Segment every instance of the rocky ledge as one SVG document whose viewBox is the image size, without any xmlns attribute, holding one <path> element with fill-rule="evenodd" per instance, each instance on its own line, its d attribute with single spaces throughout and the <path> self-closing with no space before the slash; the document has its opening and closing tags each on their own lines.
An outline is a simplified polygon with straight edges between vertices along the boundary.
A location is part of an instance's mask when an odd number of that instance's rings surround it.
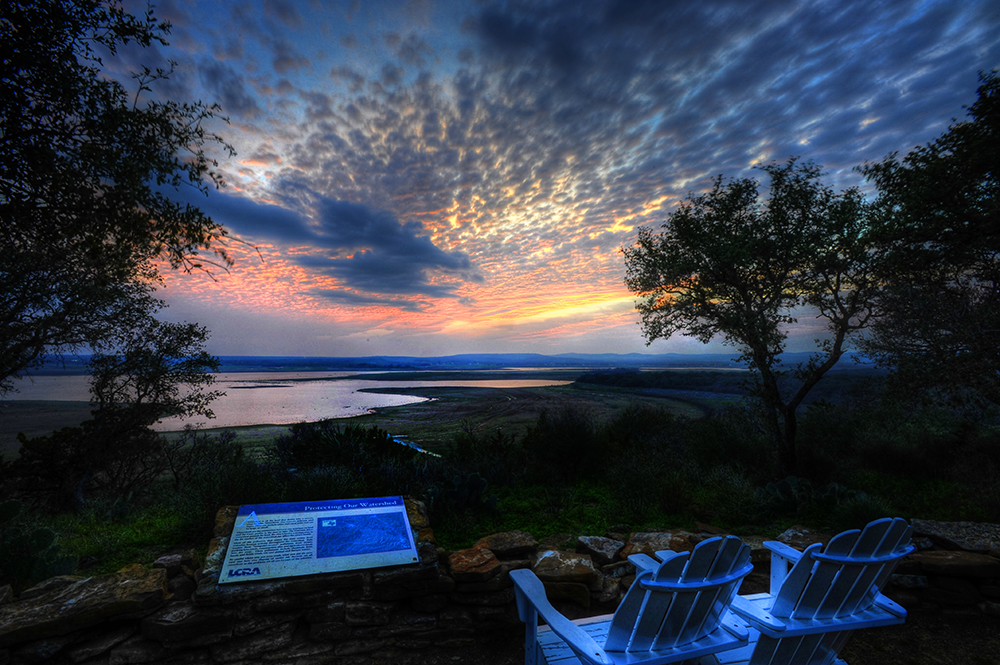
<svg viewBox="0 0 1000 665">
<path fill-rule="evenodd" d="M 408 501 L 408 515 L 418 543 L 419 564 L 219 586 L 218 578 L 236 513 L 234 506 L 220 509 L 208 555 L 198 568 L 191 552 L 162 557 L 150 568 L 134 565 L 107 577 L 54 577 L 14 598 L 10 588 L 0 589 L 0 665 L 47 663 L 117 664 L 134 663 L 297 663 L 302 664 L 384 662 L 420 662 L 420 654 L 439 649 L 521 638 L 509 571 L 529 567 L 541 578 L 553 603 L 569 617 L 612 612 L 636 575 L 626 556 L 665 550 L 685 551 L 722 531 L 700 524 L 695 529 L 629 533 L 623 525 L 599 536 L 553 536 L 539 542 L 529 533 L 519 531 L 487 535 L 468 549 L 451 552 L 435 546 L 426 510 L 420 502 Z M 913 520 L 918 550 L 901 563 L 886 593 L 911 610 L 1000 613 L 1000 526 Z M 760 538 L 743 538 L 753 548 L 754 571 L 744 581 L 741 594 L 767 590 L 770 560 Z M 778 539 L 799 549 L 830 536 L 794 526 Z"/>
</svg>

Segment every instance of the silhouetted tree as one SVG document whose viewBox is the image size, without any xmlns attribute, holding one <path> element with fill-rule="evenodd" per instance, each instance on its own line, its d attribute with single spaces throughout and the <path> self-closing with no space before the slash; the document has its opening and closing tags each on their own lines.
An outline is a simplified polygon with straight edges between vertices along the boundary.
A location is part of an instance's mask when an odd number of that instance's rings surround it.
<svg viewBox="0 0 1000 665">
<path fill-rule="evenodd" d="M 769 194 L 762 201 L 758 181 L 749 178 L 725 181 L 719 175 L 709 193 L 691 197 L 671 213 L 659 232 L 640 227 L 635 245 L 624 249 L 627 287 L 641 298 L 636 303 L 647 342 L 681 333 L 707 342 L 717 335 L 738 348 L 756 378 L 767 425 L 786 473 L 796 471 L 796 412 L 809 392 L 846 352 L 849 338 L 869 323 L 877 287 L 872 278 L 873 258 L 868 249 L 867 208 L 859 191 L 853 188 L 838 194 L 822 184 L 819 166 L 794 160 L 760 167 L 770 178 Z M 817 342 L 819 351 L 793 374 L 798 380 L 790 391 L 778 358 L 785 349 L 787 326 L 796 322 L 796 311 L 805 305 L 825 321 L 829 336 Z"/>
<path fill-rule="evenodd" d="M 222 393 L 209 390 L 215 379 L 210 372 L 218 371 L 219 361 L 203 350 L 209 333 L 195 324 L 162 322 L 152 316 L 162 303 L 148 297 L 129 303 L 135 317 L 119 325 L 114 336 L 106 341 L 107 352 L 92 356 L 90 364 L 93 417 L 78 427 L 65 428 L 47 436 L 30 439 L 19 434 L 20 453 L 11 470 L 22 479 L 21 488 L 27 493 L 42 496 L 46 503 L 62 508 L 82 505 L 92 493 L 112 501 L 140 495 L 174 462 L 182 442 L 168 440 L 150 428 L 161 419 L 174 416 L 213 415 L 208 404 Z"/>
<path fill-rule="evenodd" d="M 195 207 L 172 200 L 164 192 L 186 185 L 203 191 L 223 183 L 207 150 L 213 146 L 232 155 L 232 148 L 203 125 L 219 111 L 216 106 L 147 99 L 155 82 L 169 75 L 170 70 L 144 68 L 134 75 L 135 92 L 103 74 L 102 58 L 113 57 L 119 47 L 132 43 L 145 47 L 166 42 L 170 24 L 154 18 L 151 8 L 139 19 L 125 12 L 119 0 L 39 0 L 4 3 L 0 9 L 0 326 L 0 395 L 11 388 L 11 379 L 40 364 L 49 352 L 87 345 L 100 345 L 127 316 L 133 298 L 146 295 L 157 278 L 156 261 L 163 258 L 176 268 L 199 268 L 199 250 L 211 248 L 218 262 L 228 263 L 224 248 L 225 230 Z"/>
<path fill-rule="evenodd" d="M 879 274 L 884 286 L 878 304 L 885 314 L 872 326 L 864 348 L 884 365 L 894 368 L 898 382 L 910 389 L 915 385 L 974 390 L 979 395 L 1000 405 L 1000 191 L 1000 78 L 993 72 L 982 76 L 977 100 L 968 110 L 968 120 L 955 123 L 937 140 L 915 149 L 900 161 L 895 153 L 860 170 L 879 188 L 876 206 L 881 216 L 878 243 L 886 259 Z"/>
</svg>

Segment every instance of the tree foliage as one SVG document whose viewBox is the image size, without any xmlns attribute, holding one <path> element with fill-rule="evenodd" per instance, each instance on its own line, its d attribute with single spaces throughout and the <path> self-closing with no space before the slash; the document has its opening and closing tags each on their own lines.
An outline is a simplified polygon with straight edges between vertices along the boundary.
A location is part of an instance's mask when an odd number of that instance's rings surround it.
<svg viewBox="0 0 1000 665">
<path fill-rule="evenodd" d="M 144 68 L 134 75 L 134 92 L 104 74 L 102 58 L 114 58 L 120 46 L 165 44 L 170 25 L 155 18 L 150 7 L 142 18 L 125 13 L 120 0 L 41 0 L 37 2 L 5 3 L 0 11 L 0 231 L 4 250 L 0 255 L 0 393 L 11 388 L 10 379 L 41 363 L 52 350 L 100 344 L 117 326 L 123 308 L 157 276 L 156 261 L 163 259 L 176 268 L 200 268 L 199 252 L 209 249 L 217 262 L 226 263 L 225 230 L 197 208 L 171 199 L 167 193 L 186 185 L 202 191 L 223 184 L 210 151 L 232 152 L 232 148 L 205 126 L 219 112 L 218 106 L 157 100 L 151 96 L 154 82 L 169 75 L 170 70 Z"/>
<path fill-rule="evenodd" d="M 994 403 L 1000 403 L 1000 190 L 1000 78 L 995 71 L 982 76 L 977 100 L 968 110 L 968 120 L 953 124 L 939 139 L 916 148 L 900 161 L 895 154 L 861 169 L 879 190 L 876 206 L 881 216 L 878 242 L 887 258 L 879 274 L 884 285 L 879 304 L 884 313 L 865 341 L 865 349 L 885 365 L 893 368 L 901 384 L 971 390 Z"/>
<path fill-rule="evenodd" d="M 152 316 L 160 302 L 148 297 L 138 318 L 123 322 L 114 339 L 107 340 L 110 352 L 93 355 L 90 364 L 93 417 L 77 427 L 66 428 L 32 440 L 19 434 L 20 452 L 11 469 L 25 494 L 36 496 L 43 503 L 59 508 L 80 507 L 93 495 L 110 502 L 141 496 L 162 473 L 182 467 L 184 440 L 168 440 L 150 428 L 161 419 L 174 416 L 213 415 L 208 404 L 222 393 L 209 390 L 215 378 L 208 372 L 218 371 L 219 361 L 204 351 L 208 331 L 196 324 L 160 322 Z"/>
<path fill-rule="evenodd" d="M 873 258 L 867 247 L 867 208 L 860 192 L 854 188 L 838 194 L 822 183 L 819 166 L 794 160 L 760 167 L 771 180 L 767 196 L 762 200 L 757 179 L 747 178 L 725 181 L 720 175 L 707 193 L 691 197 L 671 213 L 659 232 L 641 227 L 635 245 L 624 249 L 627 287 L 639 297 L 636 306 L 641 315 L 641 326 L 648 342 L 681 333 L 707 342 L 718 335 L 739 349 L 757 379 L 769 429 L 786 470 L 795 467 L 796 411 L 809 392 L 846 351 L 850 337 L 868 324 L 877 287 L 873 279 Z M 827 337 L 818 341 L 818 351 L 810 362 L 797 370 L 795 388 L 789 392 L 778 357 L 785 349 L 787 328 L 805 305 L 826 323 Z"/>
<path fill-rule="evenodd" d="M 205 390 L 215 382 L 211 373 L 219 370 L 219 360 L 203 350 L 209 334 L 205 328 L 193 323 L 172 323 L 160 321 L 149 315 L 118 332 L 113 343 L 113 352 L 94 354 L 89 365 L 92 400 L 102 417 L 123 421 L 129 428 L 148 427 L 164 418 L 200 416 L 214 417 L 208 404 L 222 393 Z"/>
</svg>

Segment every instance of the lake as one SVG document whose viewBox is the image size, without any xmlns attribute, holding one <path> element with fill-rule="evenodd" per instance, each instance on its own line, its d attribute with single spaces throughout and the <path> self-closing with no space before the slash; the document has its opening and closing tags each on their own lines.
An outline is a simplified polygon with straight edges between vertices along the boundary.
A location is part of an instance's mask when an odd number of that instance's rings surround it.
<svg viewBox="0 0 1000 665">
<path fill-rule="evenodd" d="M 419 373 L 408 372 L 404 380 L 386 380 L 384 373 L 379 373 L 382 380 L 358 378 L 358 372 L 236 372 L 216 374 L 214 389 L 223 391 L 227 394 L 214 401 L 211 406 L 216 418 L 166 419 L 153 428 L 162 431 L 181 430 L 187 424 L 202 427 L 221 428 L 268 424 L 283 425 L 333 418 L 342 418 L 363 415 L 379 408 L 427 401 L 421 397 L 360 391 L 367 389 L 392 389 L 416 387 L 514 388 L 565 385 L 571 383 L 571 379 L 545 379 L 518 377 L 518 372 L 510 372 L 510 378 L 475 379 L 476 371 L 458 372 L 471 378 L 450 377 L 437 380 L 419 380 Z M 89 400 L 87 375 L 71 376 L 35 376 L 32 381 L 17 381 L 18 392 L 7 396 L 6 401 L 31 400 L 85 402 Z"/>
</svg>

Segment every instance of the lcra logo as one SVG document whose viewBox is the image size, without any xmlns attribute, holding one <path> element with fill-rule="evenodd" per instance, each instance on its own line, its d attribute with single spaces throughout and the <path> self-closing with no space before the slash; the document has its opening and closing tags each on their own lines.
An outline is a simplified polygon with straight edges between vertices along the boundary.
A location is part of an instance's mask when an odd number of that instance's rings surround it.
<svg viewBox="0 0 1000 665">
<path fill-rule="evenodd" d="M 261 570 L 257 567 L 252 568 L 230 569 L 228 572 L 228 577 L 238 577 L 247 576 L 262 575 Z"/>
</svg>

